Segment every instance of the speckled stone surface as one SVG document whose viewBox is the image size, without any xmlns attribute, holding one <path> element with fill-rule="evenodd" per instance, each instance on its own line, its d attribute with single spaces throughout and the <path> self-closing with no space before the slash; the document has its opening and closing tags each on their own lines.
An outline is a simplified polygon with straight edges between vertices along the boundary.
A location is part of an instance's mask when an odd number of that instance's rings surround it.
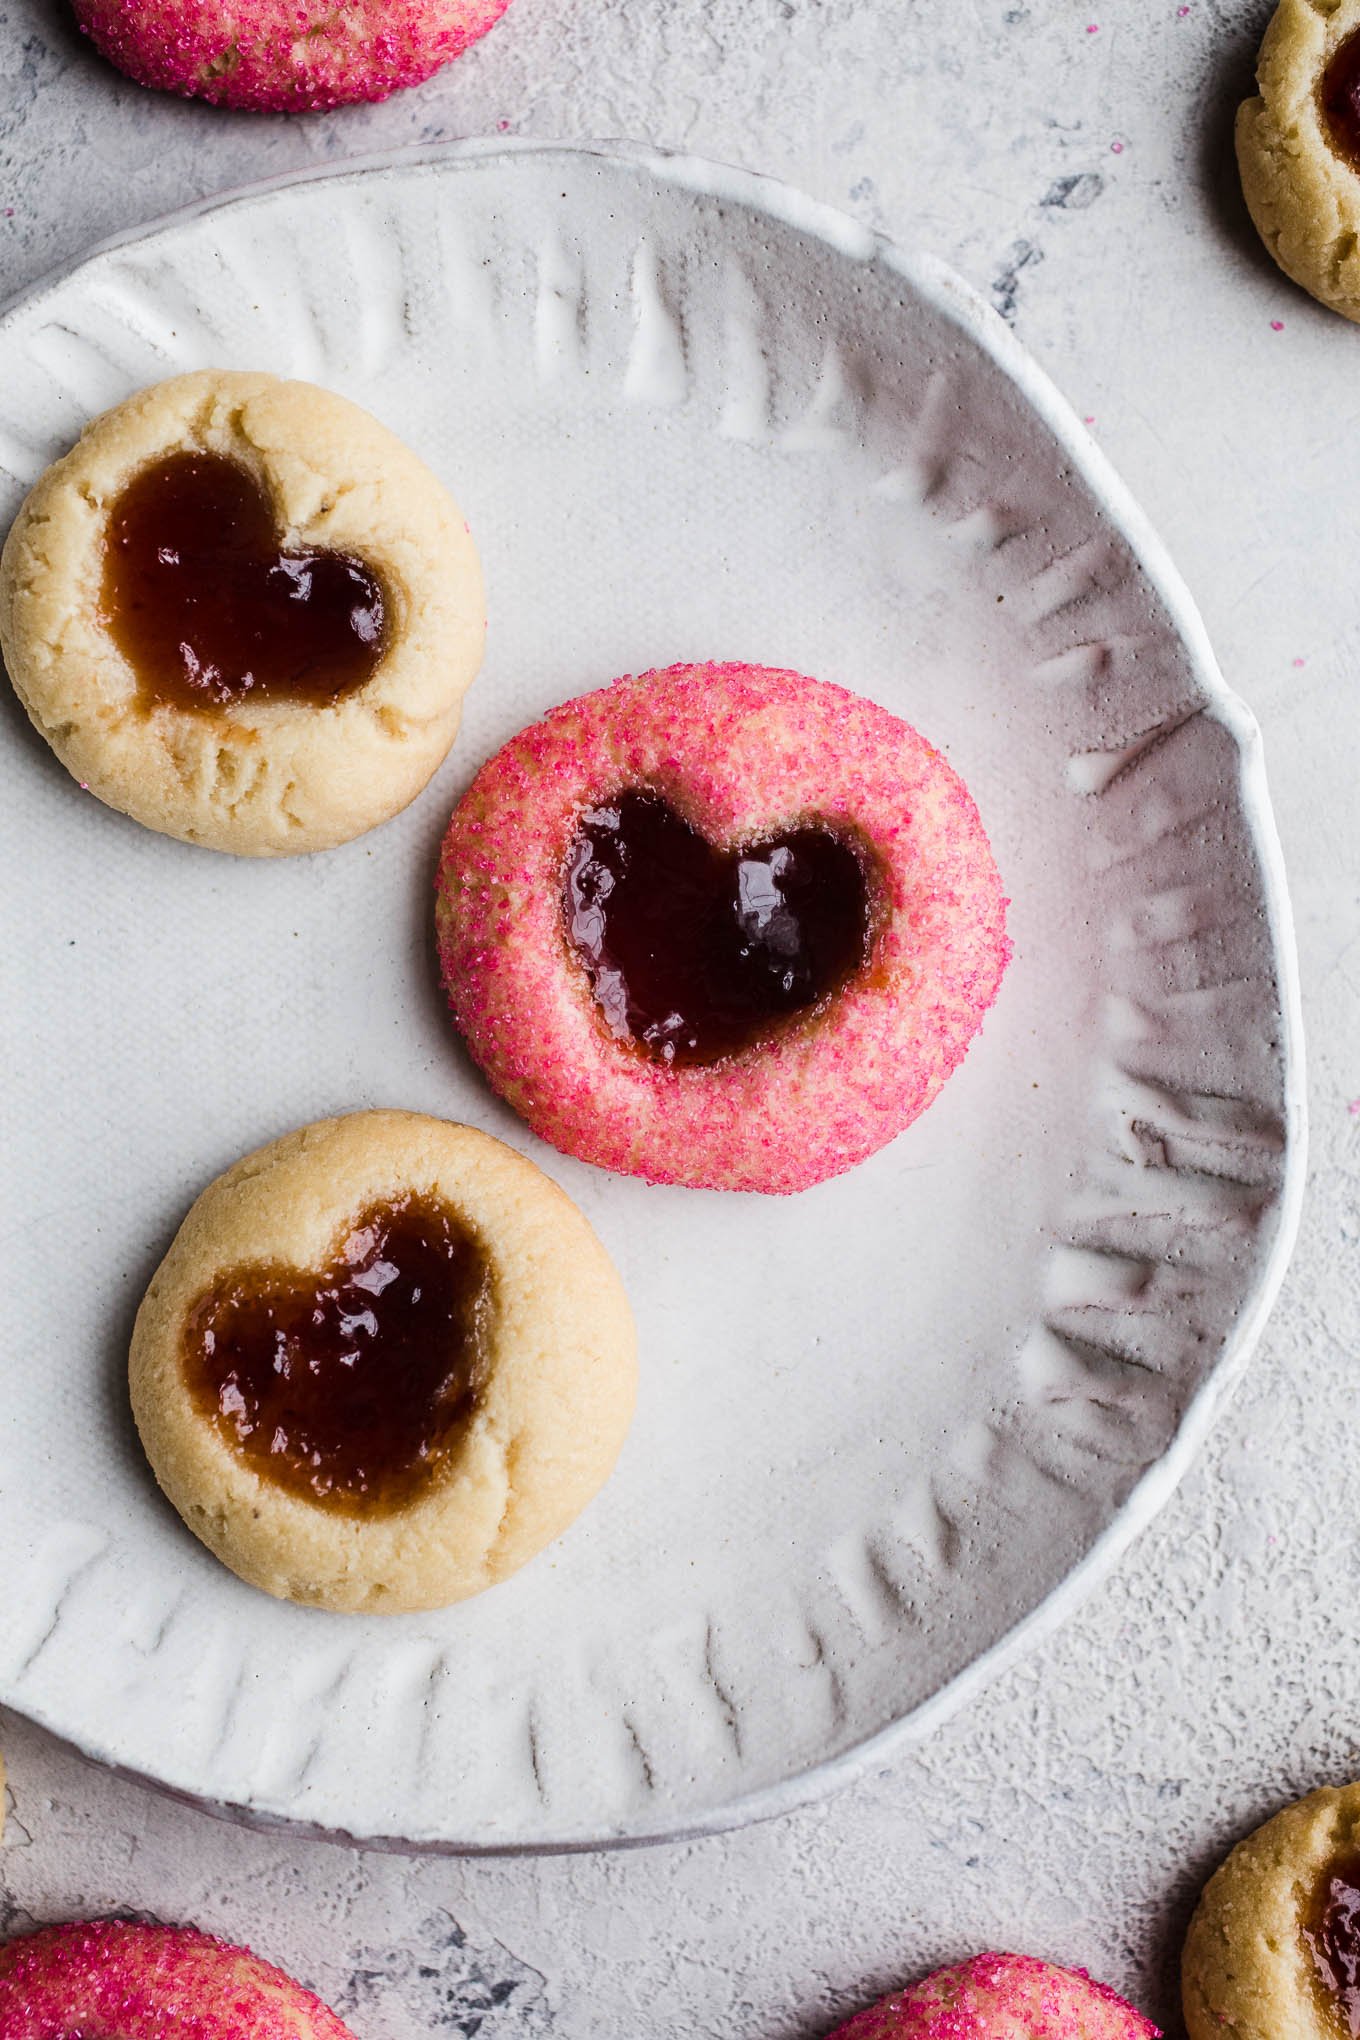
<svg viewBox="0 0 1360 2040">
<path fill-rule="evenodd" d="M 0 0 L 0 244 L 6 293 L 111 232 L 244 180 L 401 144 L 477 132 L 635 135 L 769 170 L 956 264 L 996 302 L 1084 415 L 1156 523 L 1200 603 L 1227 675 L 1262 719 L 1298 921 L 1311 1058 L 1312 1166 L 1300 1251 L 1258 1360 L 1195 1473 L 1075 1623 L 920 1750 L 837 1800 L 745 1834 L 651 1852 L 535 1861 L 411 1861 L 238 1831 L 101 1773 L 17 1720 L 0 1724 L 14 1807 L 0 1862 L 1 1918 L 14 1928 L 102 1908 L 185 1919 L 249 1944 L 317 1988 L 365 2040 L 437 2034 L 605 2040 L 813 2040 L 874 1996 L 979 1947 L 1013 1946 L 1102 1976 L 1176 2035 L 1174 1957 L 1199 1884 L 1232 1841 L 1297 1791 L 1360 1773 L 1360 1631 L 1350 1550 L 1360 1491 L 1354 1435 L 1360 1324 L 1360 895 L 1354 784 L 1360 743 L 1350 446 L 1357 334 L 1287 284 L 1259 248 L 1236 190 L 1229 132 L 1270 0 L 961 0 L 519 0 L 495 34 L 427 86 L 378 107 L 294 121 L 230 114 L 141 92 L 102 67 L 52 0 Z"/>
</svg>

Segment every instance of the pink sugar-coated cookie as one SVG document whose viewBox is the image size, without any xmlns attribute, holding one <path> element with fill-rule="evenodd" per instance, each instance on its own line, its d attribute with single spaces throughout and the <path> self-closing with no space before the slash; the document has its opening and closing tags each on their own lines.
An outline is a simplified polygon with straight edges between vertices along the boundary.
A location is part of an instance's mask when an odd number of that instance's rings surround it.
<svg viewBox="0 0 1360 2040">
<path fill-rule="evenodd" d="M 255 1955 L 192 1929 L 104 1921 L 51 1927 L 0 1946 L 0 2040 L 355 2040 L 349 2029 L 315 1995 Z"/>
<path fill-rule="evenodd" d="M 487 32 L 504 12 L 507 0 L 337 0 L 73 0 L 77 22 L 108 60 L 139 84 L 243 110 L 285 112 L 322 111 L 352 102 L 382 100 L 396 90 L 421 83 Z"/>
<path fill-rule="evenodd" d="M 930 1975 L 904 1993 L 884 1999 L 841 2026 L 829 2040 L 1160 2040 L 1160 2030 L 1106 1986 L 1092 1981 L 1084 1972 L 1066 1970 L 1023 1955 L 986 1953 Z"/>
<path fill-rule="evenodd" d="M 1009 953 L 1000 880 L 974 802 L 954 770 L 905 722 L 841 688 L 784 671 L 717 663 L 633 676 L 561 706 L 514 738 L 484 766 L 450 821 L 436 886 L 441 968 L 455 1019 L 492 1084 L 547 1142 L 594 1164 L 661 1183 L 777 1193 L 796 1192 L 852 1167 L 892 1139 L 928 1105 L 962 1057 L 996 993 Z M 630 788 L 659 794 L 718 849 L 749 845 L 811 820 L 867 843 L 878 868 L 879 913 L 869 963 L 826 1002 L 741 1052 L 706 1066 L 668 1067 L 609 1032 L 583 966 L 566 941 L 565 866 L 584 811 Z"/>
</svg>

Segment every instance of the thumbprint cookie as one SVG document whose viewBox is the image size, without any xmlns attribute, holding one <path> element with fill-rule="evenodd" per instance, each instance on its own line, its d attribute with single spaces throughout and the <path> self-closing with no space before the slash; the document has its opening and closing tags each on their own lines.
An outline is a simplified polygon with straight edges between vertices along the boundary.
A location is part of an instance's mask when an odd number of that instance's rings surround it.
<svg viewBox="0 0 1360 2040">
<path fill-rule="evenodd" d="M 1182 1962 L 1183 2007 L 1188 2040 L 1353 2040 L 1360 2031 L 1360 1784 L 1318 1790 L 1285 1808 L 1238 1843 L 1206 1886 L 1188 1931 Z"/>
<path fill-rule="evenodd" d="M 962 1058 L 996 993 L 1008 955 L 1002 886 L 975 804 L 957 774 L 913 728 L 868 700 L 794 673 L 742 665 L 700 665 L 645 674 L 567 703 L 511 740 L 480 772 L 450 821 L 438 874 L 436 926 L 452 1016 L 493 1085 L 545 1140 L 586 1161 L 662 1183 L 765 1192 L 796 1192 L 860 1163 L 915 1120 Z"/>
<path fill-rule="evenodd" d="M 0 556 L 0 645 L 12 682 L 37 727 L 81 786 L 150 828 L 214 849 L 266 856 L 329 848 L 369 830 L 409 804 L 447 754 L 484 647 L 485 613 L 478 556 L 461 513 L 436 477 L 378 421 L 332 391 L 263 374 L 205 370 L 151 387 L 97 418 L 30 491 Z"/>
<path fill-rule="evenodd" d="M 394 91 L 419 84 L 485 34 L 506 10 L 506 0 L 334 0 L 73 0 L 77 23 L 109 61 L 139 84 L 243 110 L 290 113 L 324 111 L 343 104 L 384 99 Z"/>
<path fill-rule="evenodd" d="M 878 2002 L 837 2030 L 830 2040 L 1159 2040 L 1159 2030 L 1113 1991 L 1085 1975 L 1024 1955 L 987 1953 L 933 1973 L 904 1992 Z"/>
<path fill-rule="evenodd" d="M 635 1401 L 635 1341 L 627 1300 L 610 1260 L 581 1213 L 540 1170 L 486 1134 L 421 1115 L 382 1111 L 314 1123 L 239 1161 L 205 1190 L 188 1213 L 139 1310 L 130 1350 L 130 1399 L 155 1477 L 190 1529 L 242 1579 L 276 1596 L 332 1609 L 391 1612 L 443 1606 L 495 1585 L 563 1532 L 605 1482 L 624 1440 Z"/>
<path fill-rule="evenodd" d="M 1262 43 L 1257 66 L 1258 94 L 1240 105 L 1236 126 L 1237 155 L 1247 206 L 1266 246 L 1284 272 L 1324 304 L 1351 320 L 1360 320 L 1360 0 L 1281 0 Z"/>
<path fill-rule="evenodd" d="M 19 1937 L 0 1948 L 0 2040 L 78 2040 L 78 2036 L 111 2040 L 354 2040 L 349 2028 L 313 1994 L 279 1969 L 246 1950 L 190 1928 L 105 1920 L 64 1924 Z"/>
</svg>

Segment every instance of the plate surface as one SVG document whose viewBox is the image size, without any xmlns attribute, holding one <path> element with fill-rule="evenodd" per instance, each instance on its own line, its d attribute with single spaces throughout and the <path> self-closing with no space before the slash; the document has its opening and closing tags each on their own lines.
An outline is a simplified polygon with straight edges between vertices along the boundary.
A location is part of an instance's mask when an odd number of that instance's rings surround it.
<svg viewBox="0 0 1360 2040">
<path fill-rule="evenodd" d="M 80 793 L 9 702 L 3 761 L 12 971 L 5 1067 L 9 1286 L 0 1441 L 0 1697 L 103 1759 L 243 1814 L 434 1847 L 557 1847 L 700 1831 L 780 1810 L 920 1733 L 1076 1601 L 1172 1488 L 1265 1317 L 1293 1235 L 1304 1151 L 1293 944 L 1254 724 L 1219 678 L 1199 622 L 1157 542 L 1076 422 L 1001 324 L 951 275 L 778 186 L 709 165 L 618 150 L 472 146 L 254 190 L 99 252 L 0 322 L 0 515 L 100 407 L 190 366 L 264 367 L 339 387 L 403 434 L 453 487 L 481 544 L 492 610 L 488 657 L 450 762 L 404 817 L 336 853 L 266 865 L 158 839 Z M 632 670 L 709 657 L 794 666 L 870 694 L 921 727 L 970 782 L 1011 894 L 1016 960 L 968 1061 L 919 1124 L 858 1172 L 791 1201 L 652 1189 L 575 1165 L 542 1146 L 486 1091 L 445 1022 L 430 932 L 434 856 L 447 812 L 484 756 L 549 704 Z M 533 1156 L 581 1203 L 619 1263 L 638 1316 L 644 1370 L 638 1420 L 613 1481 L 567 1538 L 491 1595 L 433 1617 L 343 1618 L 276 1604 L 238 1583 L 185 1533 L 148 1476 L 125 1408 L 125 1346 L 138 1297 L 196 1190 L 241 1151 L 315 1115 L 383 1103 L 477 1123 Z"/>
</svg>

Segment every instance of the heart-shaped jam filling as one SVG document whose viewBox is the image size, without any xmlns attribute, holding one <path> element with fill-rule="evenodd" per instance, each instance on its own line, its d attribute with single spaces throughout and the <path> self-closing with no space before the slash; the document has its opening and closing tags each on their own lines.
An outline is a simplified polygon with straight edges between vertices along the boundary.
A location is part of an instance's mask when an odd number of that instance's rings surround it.
<svg viewBox="0 0 1360 2040">
<path fill-rule="evenodd" d="M 219 455 L 182 450 L 138 472 L 115 501 L 109 516 L 101 604 L 107 628 L 134 670 L 144 703 L 216 709 L 246 700 L 282 699 L 323 706 L 365 684 L 387 647 L 387 618 L 382 584 L 364 562 L 336 551 L 281 551 L 269 501 L 254 477 L 235 461 Z"/>
<path fill-rule="evenodd" d="M 1352 1849 L 1333 1857 L 1317 1880 L 1302 1917 L 1301 1931 L 1311 1958 L 1318 1995 L 1338 2035 L 1350 2040 L 1360 2040 L 1360 1850 Z"/>
<path fill-rule="evenodd" d="M 1345 38 L 1333 54 L 1319 82 L 1318 97 L 1328 138 L 1334 151 L 1353 168 L 1360 170 L 1360 31 Z"/>
<path fill-rule="evenodd" d="M 717 850 L 659 795 L 631 789 L 583 814 L 567 860 L 565 911 L 568 938 L 587 970 L 596 1000 L 612 1033 L 659 1061 L 676 1065 L 710 1065 L 770 1035 L 781 1023 L 826 1001 L 868 962 L 874 909 L 864 855 L 855 845 L 821 825 L 803 825 L 731 853 Z"/>
<path fill-rule="evenodd" d="M 316 1271 L 250 1265 L 233 1272 L 197 1302 L 186 1321 L 183 1348 L 184 1373 L 197 1407 L 261 1475 L 289 1490 L 348 1514 L 378 1514 L 410 1500 L 452 1455 L 476 1407 L 484 1378 L 493 1281 L 486 1253 L 469 1229 L 440 1204 L 409 1196 L 370 1207 L 352 1221 L 329 1264 Z"/>
</svg>

